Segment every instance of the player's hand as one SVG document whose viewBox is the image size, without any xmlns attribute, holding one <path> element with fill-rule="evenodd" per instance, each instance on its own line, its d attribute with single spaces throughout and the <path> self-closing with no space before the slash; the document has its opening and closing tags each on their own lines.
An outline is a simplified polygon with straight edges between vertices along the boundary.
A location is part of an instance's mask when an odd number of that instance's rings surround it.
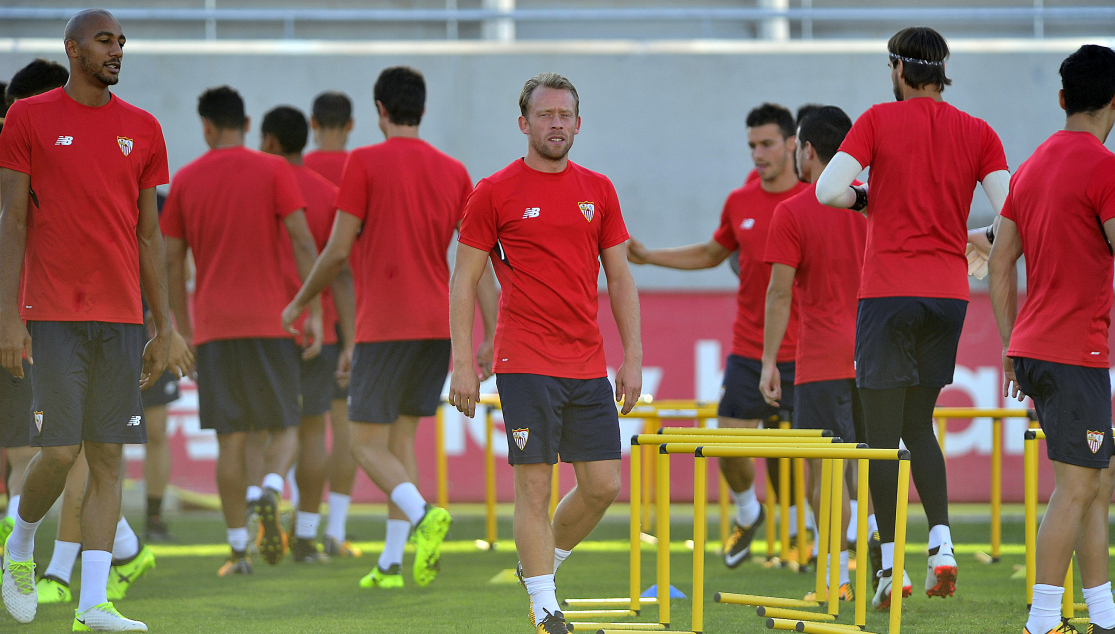
<svg viewBox="0 0 1115 634">
<path fill-rule="evenodd" d="M 485 381 L 493 375 L 494 343 L 490 340 L 484 340 L 477 349 L 476 354 L 476 363 L 480 371 L 480 380 Z"/>
<path fill-rule="evenodd" d="M 474 417 L 477 403 L 479 399 L 479 388 L 480 380 L 474 368 L 472 363 L 459 363 L 455 362 L 450 385 L 448 400 L 460 412 L 470 418 Z"/>
<path fill-rule="evenodd" d="M 1020 403 L 1027 397 L 1019 387 L 1012 359 L 1007 356 L 1005 347 L 1003 352 L 1004 386 L 1004 398 L 1016 398 Z"/>
<path fill-rule="evenodd" d="M 312 310 L 303 323 L 303 343 L 302 360 L 309 360 L 318 356 L 321 352 L 323 345 L 323 339 L 324 327 L 322 317 L 320 314 L 315 315 Z"/>
<path fill-rule="evenodd" d="M 144 348 L 140 387 L 141 389 L 146 389 L 155 383 L 167 369 L 172 337 L 169 332 L 159 333 L 148 341 Z"/>
<path fill-rule="evenodd" d="M 11 319 L 0 320 L 0 364 L 16 378 L 24 378 L 22 360 L 24 352 L 29 362 L 33 364 L 32 351 L 32 341 L 25 325 L 19 317 L 15 316 Z"/>
<path fill-rule="evenodd" d="M 343 388 L 348 389 L 351 373 L 353 350 L 350 346 L 343 346 L 338 358 L 338 365 L 335 374 L 338 385 Z"/>
<path fill-rule="evenodd" d="M 293 301 L 283 310 L 281 318 L 283 330 L 291 334 L 297 336 L 301 334 L 294 326 L 294 323 L 305 310 L 305 306 L 302 306 Z"/>
<path fill-rule="evenodd" d="M 633 238 L 629 238 L 628 245 L 627 256 L 630 263 L 641 265 L 646 264 L 648 260 L 648 251 L 645 246 L 639 241 Z"/>
<path fill-rule="evenodd" d="M 983 279 L 987 276 L 988 270 L 988 259 L 989 253 L 986 253 L 977 246 L 969 242 L 966 246 L 966 254 L 968 265 L 968 274 L 979 280 Z"/>
<path fill-rule="evenodd" d="M 637 403 L 641 395 L 642 381 L 642 372 L 641 361 L 631 362 L 625 359 L 617 371 L 615 377 L 615 399 L 617 403 L 623 402 L 621 413 L 625 415 L 629 413 Z"/>
<path fill-rule="evenodd" d="M 778 407 L 782 396 L 781 391 L 781 381 L 780 372 L 775 363 L 763 363 L 759 387 L 764 399 L 768 405 Z"/>
<path fill-rule="evenodd" d="M 193 350 L 180 333 L 173 331 L 171 337 L 171 341 L 168 360 L 168 370 L 180 379 L 186 376 L 192 376 L 195 362 L 195 355 Z"/>
</svg>

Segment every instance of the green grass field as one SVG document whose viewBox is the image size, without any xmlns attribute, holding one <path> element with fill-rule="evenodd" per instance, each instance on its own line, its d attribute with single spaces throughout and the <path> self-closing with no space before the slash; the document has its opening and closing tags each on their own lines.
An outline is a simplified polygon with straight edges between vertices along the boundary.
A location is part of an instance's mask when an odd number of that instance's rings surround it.
<svg viewBox="0 0 1115 634">
<path fill-rule="evenodd" d="M 405 563 L 407 587 L 400 591 L 364 590 L 356 582 L 374 566 L 383 532 L 383 515 L 352 516 L 348 529 L 365 550 L 365 557 L 312 566 L 285 562 L 274 567 L 257 560 L 254 576 L 222 579 L 215 574 L 225 557 L 224 526 L 216 513 L 195 512 L 169 518 L 179 543 L 155 548 L 158 567 L 136 583 L 118 607 L 127 616 L 146 621 L 153 632 L 232 632 L 255 633 L 365 632 L 399 634 L 435 632 L 529 632 L 526 594 L 519 586 L 490 584 L 489 580 L 516 563 L 509 518 L 500 520 L 501 548 L 486 552 L 476 550 L 473 541 L 483 536 L 483 518 L 459 513 L 442 556 L 442 574 L 428 588 L 417 588 L 410 579 L 411 554 Z M 903 631 L 910 633 L 1020 633 L 1025 620 L 1024 579 L 1014 578 L 1015 566 L 1023 563 L 1021 523 L 1004 523 L 1002 562 L 992 565 L 979 563 L 973 553 L 987 549 L 987 523 L 953 523 L 960 567 L 957 596 L 947 600 L 925 598 L 922 588 L 925 572 L 927 530 L 919 509 L 912 508 L 906 568 L 914 583 L 915 595 L 905 602 Z M 765 569 L 757 560 L 731 571 L 725 568 L 710 547 L 706 563 L 705 631 L 713 634 L 767 631 L 754 609 L 713 603 L 710 597 L 717 591 L 798 597 L 811 589 L 814 577 L 780 569 Z M 628 574 L 627 523 L 618 506 L 586 542 L 564 563 L 557 577 L 559 598 L 614 596 L 626 593 Z M 692 536 L 692 523 L 684 524 L 690 510 L 683 506 L 674 509 L 672 583 L 689 596 L 691 589 L 691 554 L 682 543 Z M 41 606 L 35 622 L 19 626 L 6 613 L 0 614 L 0 633 L 68 632 L 75 604 Z M 55 527 L 49 519 L 40 530 L 36 555 L 42 572 L 47 565 Z M 689 627 L 691 604 L 689 599 L 673 601 L 673 630 Z M 643 587 L 653 584 L 655 554 L 651 546 L 643 545 Z M 875 632 L 887 631 L 886 614 L 868 613 L 868 629 Z M 654 621 L 657 611 L 652 606 L 637 620 Z M 842 611 L 840 622 L 851 623 L 851 605 Z M 75 600 L 80 577 L 80 563 L 74 573 Z M 710 536 L 718 535 L 716 525 L 710 525 Z M 142 526 L 142 518 L 136 517 L 132 526 Z M 763 552 L 763 543 L 756 542 L 756 551 Z"/>
</svg>

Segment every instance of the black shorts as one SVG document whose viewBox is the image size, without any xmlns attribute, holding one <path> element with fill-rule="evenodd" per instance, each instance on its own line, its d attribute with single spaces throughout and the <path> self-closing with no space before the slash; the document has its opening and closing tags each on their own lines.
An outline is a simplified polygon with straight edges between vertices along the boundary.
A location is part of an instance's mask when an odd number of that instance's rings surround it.
<svg viewBox="0 0 1115 634">
<path fill-rule="evenodd" d="M 143 408 L 147 409 L 152 407 L 163 406 L 173 402 L 180 398 L 180 394 L 177 380 L 171 372 L 167 371 L 150 387 L 141 391 L 141 396 Z"/>
<path fill-rule="evenodd" d="M 794 387 L 795 367 L 794 362 L 780 363 L 776 364 L 781 376 L 783 398 L 780 402 L 780 407 L 775 407 L 766 403 L 759 388 L 762 369 L 762 361 L 732 354 L 727 359 L 717 416 L 745 420 L 766 420 L 779 415 L 781 410 L 793 410 L 795 386 Z"/>
<path fill-rule="evenodd" d="M 566 463 L 617 460 L 621 458 L 620 430 L 613 389 L 607 378 L 581 379 L 560 378 L 534 374 L 497 374 L 496 378 L 509 448 L 508 464 L 555 464 L 559 458 Z"/>
<path fill-rule="evenodd" d="M 958 345 L 968 303 L 965 299 L 905 297 L 880 297 L 859 300 L 855 344 L 856 380 L 858 388 L 875 389 L 921 386 L 941 387 L 952 383 Z"/>
<path fill-rule="evenodd" d="M 1081 467 L 1104 469 L 1108 467 L 1115 448 L 1112 437 L 1112 414 L 1109 370 L 1105 368 L 1091 368 L 1028 358 L 1014 358 L 1013 362 L 1019 387 L 1033 399 L 1040 424 L 1046 436 L 1048 459 Z"/>
<path fill-rule="evenodd" d="M 358 343 L 355 347 L 350 380 L 349 419 L 353 422 L 391 424 L 401 415 L 419 417 L 433 416 L 436 412 L 448 373 L 451 350 L 450 339 L 430 339 Z"/>
<path fill-rule="evenodd" d="M 27 360 L 22 360 L 24 378 L 19 379 L 10 374 L 6 369 L 0 369 L 0 447 L 9 448 L 26 447 L 30 445 L 32 425 L 32 391 L 30 374 L 30 365 Z"/>
<path fill-rule="evenodd" d="M 205 342 L 197 347 L 197 366 L 200 427 L 214 430 L 220 435 L 238 432 L 276 430 L 299 425 L 301 412 L 300 401 L 301 390 L 299 366 L 300 350 L 293 339 L 277 338 L 244 338 Z"/>
<path fill-rule="evenodd" d="M 100 322 L 65 322 L 33 321 L 27 324 L 34 346 L 34 368 L 31 374 L 33 397 L 33 417 L 32 446 L 72 446 L 86 441 L 117 444 L 145 444 L 147 440 L 146 425 L 143 419 L 139 384 L 142 371 L 142 353 L 148 338 L 144 325 Z"/>
<path fill-rule="evenodd" d="M 319 355 L 308 361 L 300 360 L 301 392 L 302 396 L 301 407 L 301 416 L 315 416 L 323 414 L 331 409 L 335 385 L 335 374 L 337 367 L 338 348 L 336 344 L 324 345 Z"/>
<path fill-rule="evenodd" d="M 805 383 L 796 385 L 793 424 L 794 429 L 813 429 L 830 430 L 844 442 L 866 442 L 866 432 L 862 408 L 854 379 L 849 378 Z"/>
</svg>

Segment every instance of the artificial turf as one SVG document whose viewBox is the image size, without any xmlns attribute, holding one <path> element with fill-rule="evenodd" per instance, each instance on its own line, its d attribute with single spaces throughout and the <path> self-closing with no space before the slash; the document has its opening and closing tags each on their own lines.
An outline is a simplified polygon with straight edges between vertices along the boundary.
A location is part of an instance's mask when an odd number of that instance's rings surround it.
<svg viewBox="0 0 1115 634">
<path fill-rule="evenodd" d="M 158 567 L 139 580 L 117 606 L 125 616 L 145 621 L 152 632 L 325 633 L 528 632 L 526 593 L 517 585 L 488 583 L 494 576 L 516 564 L 509 519 L 501 519 L 502 548 L 479 552 L 472 542 L 484 536 L 483 517 L 458 514 L 442 557 L 441 574 L 428 588 L 416 588 L 409 574 L 412 557 L 409 547 L 404 568 L 407 584 L 403 590 L 359 589 L 357 581 L 374 566 L 383 535 L 383 515 L 351 517 L 348 528 L 365 549 L 365 557 L 314 565 L 294 564 L 289 560 L 272 567 L 257 559 L 251 577 L 219 578 L 215 575 L 225 556 L 223 523 L 215 513 L 195 511 L 170 518 L 177 544 L 154 546 Z M 953 523 L 959 569 L 958 592 L 952 599 L 928 599 L 924 594 L 926 525 L 911 514 L 906 569 L 914 583 L 914 596 L 904 602 L 903 633 L 1020 633 L 1025 620 L 1024 580 L 1014 573 L 1021 563 L 1022 523 L 1005 521 L 1003 529 L 1004 556 L 999 564 L 978 563 L 973 553 L 987 549 L 987 523 Z M 711 597 L 717 591 L 797 597 L 812 589 L 813 577 L 783 569 L 765 569 L 759 558 L 734 570 L 726 569 L 710 546 L 706 562 L 705 632 L 712 634 L 767 631 L 752 607 L 713 604 Z M 564 563 L 557 577 L 559 598 L 621 596 L 628 590 L 627 524 L 620 512 L 608 517 L 584 545 Z M 76 604 L 40 606 L 35 622 L 23 626 L 0 612 L 0 633 L 68 632 Z M 692 556 L 682 543 L 692 535 L 692 523 L 685 524 L 685 507 L 677 508 L 673 530 L 672 583 L 689 597 L 691 590 Z M 55 525 L 49 519 L 40 530 L 36 557 L 43 572 L 49 559 Z M 692 603 L 689 599 L 672 601 L 672 629 L 688 629 Z M 643 544 L 643 587 L 654 583 L 655 554 L 652 546 Z M 887 614 L 868 612 L 868 631 L 887 632 Z M 655 621 L 657 608 L 651 607 L 632 620 Z M 841 613 L 840 623 L 851 623 L 853 611 L 850 604 Z M 74 571 L 74 596 L 76 601 L 80 577 L 80 563 Z M 133 518 L 133 527 L 142 527 L 142 518 Z M 717 527 L 710 524 L 709 535 L 718 536 Z M 755 549 L 763 552 L 760 536 Z"/>
</svg>

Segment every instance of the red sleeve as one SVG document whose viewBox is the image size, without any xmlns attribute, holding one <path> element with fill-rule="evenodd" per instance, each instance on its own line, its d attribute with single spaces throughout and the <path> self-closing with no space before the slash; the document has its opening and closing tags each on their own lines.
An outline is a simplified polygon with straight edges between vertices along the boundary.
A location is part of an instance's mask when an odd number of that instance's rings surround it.
<svg viewBox="0 0 1115 634">
<path fill-rule="evenodd" d="M 306 207 L 305 200 L 297 181 L 297 177 L 293 169 L 284 159 L 276 163 L 276 168 L 274 188 L 274 208 L 278 218 L 284 218 L 294 212 Z"/>
<path fill-rule="evenodd" d="M 492 186 L 490 182 L 482 179 L 468 197 L 465 208 L 458 239 L 460 243 L 489 253 L 494 248 L 498 238 L 498 212 L 492 200 Z"/>
<path fill-rule="evenodd" d="M 722 211 L 720 224 L 713 237 L 718 243 L 730 252 L 737 250 L 739 245 L 734 232 L 734 228 L 730 216 L 729 210 L 731 197 L 727 200 Z"/>
<path fill-rule="evenodd" d="M 771 264 L 778 263 L 793 267 L 798 268 L 802 259 L 802 248 L 801 235 L 796 221 L 789 209 L 784 203 L 780 203 L 774 212 L 768 234 L 764 261 Z"/>
<path fill-rule="evenodd" d="M 366 222 L 369 185 L 368 178 L 362 162 L 355 161 L 351 152 L 346 160 L 335 206 L 339 209 Z"/>
<path fill-rule="evenodd" d="M 465 208 L 469 197 L 473 189 L 473 185 L 471 179 L 466 170 L 462 167 L 462 188 L 458 213 L 457 218 L 458 223 L 462 220 L 465 212 Z"/>
<path fill-rule="evenodd" d="M 160 229 L 164 236 L 185 240 L 186 236 L 185 232 L 184 221 L 179 200 L 180 182 L 176 177 L 165 202 L 164 208 L 159 217 Z"/>
<path fill-rule="evenodd" d="M 160 124 L 152 118 L 155 130 L 152 139 L 153 145 L 139 181 L 139 189 L 146 189 L 169 183 L 169 172 L 167 154 L 163 132 Z"/>
<path fill-rule="evenodd" d="M 602 250 L 616 246 L 628 240 L 629 236 L 622 215 L 617 193 L 610 180 L 605 180 L 606 194 L 606 200 L 600 220 L 602 224 L 599 239 L 599 249 Z"/>
<path fill-rule="evenodd" d="M 982 122 L 982 147 L 978 180 L 982 181 L 991 172 L 1008 170 L 1008 165 L 1003 147 L 1000 139 L 993 129 L 986 122 Z"/>
<path fill-rule="evenodd" d="M 839 150 L 853 157 L 864 169 L 873 163 L 875 143 L 878 129 L 878 112 L 873 106 L 857 119 L 841 144 Z"/>
<path fill-rule="evenodd" d="M 1108 157 L 1094 172 L 1092 189 L 1094 193 L 1092 199 L 1101 222 L 1105 222 L 1115 217 L 1115 157 Z"/>
<path fill-rule="evenodd" d="M 26 174 L 31 174 L 31 157 L 33 136 L 30 129 L 29 115 L 26 105 L 17 101 L 8 111 L 0 138 L 0 167 L 11 169 Z"/>
</svg>

